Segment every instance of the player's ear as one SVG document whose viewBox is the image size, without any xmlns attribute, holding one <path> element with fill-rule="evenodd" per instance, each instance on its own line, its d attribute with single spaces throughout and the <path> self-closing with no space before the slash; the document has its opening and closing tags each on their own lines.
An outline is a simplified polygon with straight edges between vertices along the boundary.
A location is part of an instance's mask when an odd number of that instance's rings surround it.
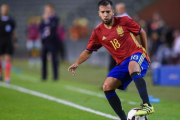
<svg viewBox="0 0 180 120">
<path fill-rule="evenodd" d="M 113 8 L 112 13 L 113 11 L 113 16 L 115 14 L 115 10 Z"/>
<path fill-rule="evenodd" d="M 98 11 L 98 14 L 100 18 L 100 11 Z"/>
</svg>

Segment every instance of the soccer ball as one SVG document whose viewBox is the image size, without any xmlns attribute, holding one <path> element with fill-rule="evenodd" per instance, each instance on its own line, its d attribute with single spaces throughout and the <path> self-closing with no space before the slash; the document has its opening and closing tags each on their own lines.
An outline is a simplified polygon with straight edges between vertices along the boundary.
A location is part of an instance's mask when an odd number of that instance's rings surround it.
<svg viewBox="0 0 180 120">
<path fill-rule="evenodd" d="M 139 110 L 141 109 L 138 108 L 134 108 L 129 111 L 127 120 L 148 120 L 148 118 L 145 114 L 145 116 L 135 116 L 135 113 Z"/>
</svg>

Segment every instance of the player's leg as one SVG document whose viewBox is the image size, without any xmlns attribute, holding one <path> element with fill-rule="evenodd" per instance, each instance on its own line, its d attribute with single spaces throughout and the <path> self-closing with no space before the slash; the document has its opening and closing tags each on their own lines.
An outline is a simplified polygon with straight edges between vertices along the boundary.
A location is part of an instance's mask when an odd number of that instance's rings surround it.
<svg viewBox="0 0 180 120">
<path fill-rule="evenodd" d="M 59 41 L 59 48 L 60 56 L 62 61 L 65 62 L 65 49 L 64 42 L 63 41 Z"/>
<path fill-rule="evenodd" d="M 10 41 L 8 41 L 4 44 L 5 48 L 4 47 L 5 51 L 4 57 L 5 63 L 5 79 L 6 83 L 9 83 L 10 81 L 11 65 L 11 61 L 14 50 L 13 43 Z"/>
<path fill-rule="evenodd" d="M 47 54 L 48 52 L 46 46 L 43 46 L 41 52 L 42 66 L 42 80 L 45 81 L 47 77 Z"/>
<path fill-rule="evenodd" d="M 149 100 L 147 91 L 146 87 L 146 83 L 144 79 L 142 78 L 141 74 L 141 70 L 139 64 L 135 61 L 131 61 L 129 64 L 129 72 L 132 78 L 133 79 L 136 86 L 138 90 L 142 100 L 143 100 L 143 104 L 146 103 L 151 106 Z"/>
<path fill-rule="evenodd" d="M 5 80 L 8 84 L 10 82 L 10 78 L 11 68 L 11 56 L 9 54 L 5 54 L 4 56 L 5 64 Z"/>
<path fill-rule="evenodd" d="M 154 109 L 151 105 L 149 101 L 148 94 L 146 86 L 146 83 L 141 74 L 141 69 L 139 63 L 138 63 L 135 61 L 130 61 L 129 66 L 129 72 L 135 84 L 137 89 L 138 89 L 139 94 L 143 102 L 142 109 L 143 110 L 139 110 L 136 114 L 137 115 L 144 115 L 152 113 L 154 113 Z"/>
<path fill-rule="evenodd" d="M 28 51 L 28 55 L 29 59 L 28 62 L 30 66 L 33 66 L 32 53 L 33 45 L 33 41 L 31 40 L 27 40 L 26 46 Z"/>
<path fill-rule="evenodd" d="M 0 81 L 4 80 L 3 79 L 3 72 L 2 63 L 4 51 L 4 46 L 3 48 L 4 44 L 3 46 L 2 42 L 0 42 Z"/>
<path fill-rule="evenodd" d="M 52 61 L 53 75 L 53 79 L 54 81 L 58 80 L 58 63 L 59 65 L 58 60 L 58 48 L 57 48 L 54 46 L 53 46 L 50 51 L 51 51 Z"/>
<path fill-rule="evenodd" d="M 4 80 L 3 79 L 3 71 L 2 64 L 2 60 L 3 56 L 1 54 L 0 57 L 0 81 Z"/>
<path fill-rule="evenodd" d="M 35 45 L 36 52 L 35 61 L 36 65 L 39 67 L 41 63 L 40 58 L 40 54 L 41 44 L 40 40 L 36 40 L 34 45 Z"/>
<path fill-rule="evenodd" d="M 107 77 L 107 78 L 104 83 L 103 88 L 104 92 L 109 103 L 118 116 L 122 119 L 120 120 L 127 120 L 126 114 L 125 113 L 121 105 L 121 102 L 115 91 L 115 89 L 119 87 L 121 85 L 122 85 L 120 80 L 119 80 L 116 78 L 111 77 Z"/>
</svg>

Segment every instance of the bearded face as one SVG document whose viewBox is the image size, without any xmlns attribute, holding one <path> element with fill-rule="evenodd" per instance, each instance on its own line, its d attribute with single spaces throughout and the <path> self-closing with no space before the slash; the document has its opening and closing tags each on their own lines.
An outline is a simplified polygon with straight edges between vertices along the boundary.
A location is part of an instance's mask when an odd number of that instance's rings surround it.
<svg viewBox="0 0 180 120">
<path fill-rule="evenodd" d="M 112 23 L 114 12 L 114 10 L 113 10 L 111 5 L 110 4 L 106 6 L 100 5 L 99 7 L 99 11 L 98 12 L 100 17 L 104 24 L 108 25 Z"/>
</svg>

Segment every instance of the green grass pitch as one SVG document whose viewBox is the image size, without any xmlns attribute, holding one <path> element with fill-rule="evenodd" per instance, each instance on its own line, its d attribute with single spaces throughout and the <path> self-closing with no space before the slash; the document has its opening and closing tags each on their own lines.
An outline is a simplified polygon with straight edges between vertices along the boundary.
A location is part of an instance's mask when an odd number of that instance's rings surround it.
<svg viewBox="0 0 180 120">
<path fill-rule="evenodd" d="M 11 76 L 11 84 L 42 93 L 61 99 L 98 111 L 116 116 L 105 98 L 86 94 L 71 90 L 66 88 L 69 86 L 86 90 L 91 91 L 98 94 L 103 94 L 101 87 L 106 77 L 107 72 L 105 68 L 100 67 L 96 67 L 85 65 L 80 66 L 77 70 L 75 76 L 72 76 L 70 72 L 66 72 L 69 64 L 62 64 L 60 68 L 60 79 L 58 82 L 54 82 L 51 80 L 52 76 L 51 68 L 49 65 L 49 77 L 46 82 L 42 82 L 40 78 L 41 73 L 40 68 L 32 67 L 27 67 L 27 60 L 14 60 L 13 65 L 16 68 L 21 68 L 21 72 L 13 68 Z M 109 120 L 111 119 L 84 111 L 52 101 L 39 97 L 17 91 L 12 89 L 6 88 L 0 86 L 0 120 Z M 161 103 L 154 103 L 153 105 L 155 108 L 156 113 L 148 116 L 149 120 L 180 120 L 180 97 L 179 93 L 180 89 L 179 87 L 167 87 L 153 86 L 151 83 L 151 77 L 144 77 L 147 81 L 148 88 L 149 94 L 161 99 Z M 126 112 L 133 108 L 138 107 L 141 102 L 137 90 L 132 82 L 125 92 L 117 90 L 117 93 L 121 99 L 123 99 L 122 105 Z M 133 105 L 128 103 L 128 101 L 132 101 L 138 103 Z"/>
</svg>

